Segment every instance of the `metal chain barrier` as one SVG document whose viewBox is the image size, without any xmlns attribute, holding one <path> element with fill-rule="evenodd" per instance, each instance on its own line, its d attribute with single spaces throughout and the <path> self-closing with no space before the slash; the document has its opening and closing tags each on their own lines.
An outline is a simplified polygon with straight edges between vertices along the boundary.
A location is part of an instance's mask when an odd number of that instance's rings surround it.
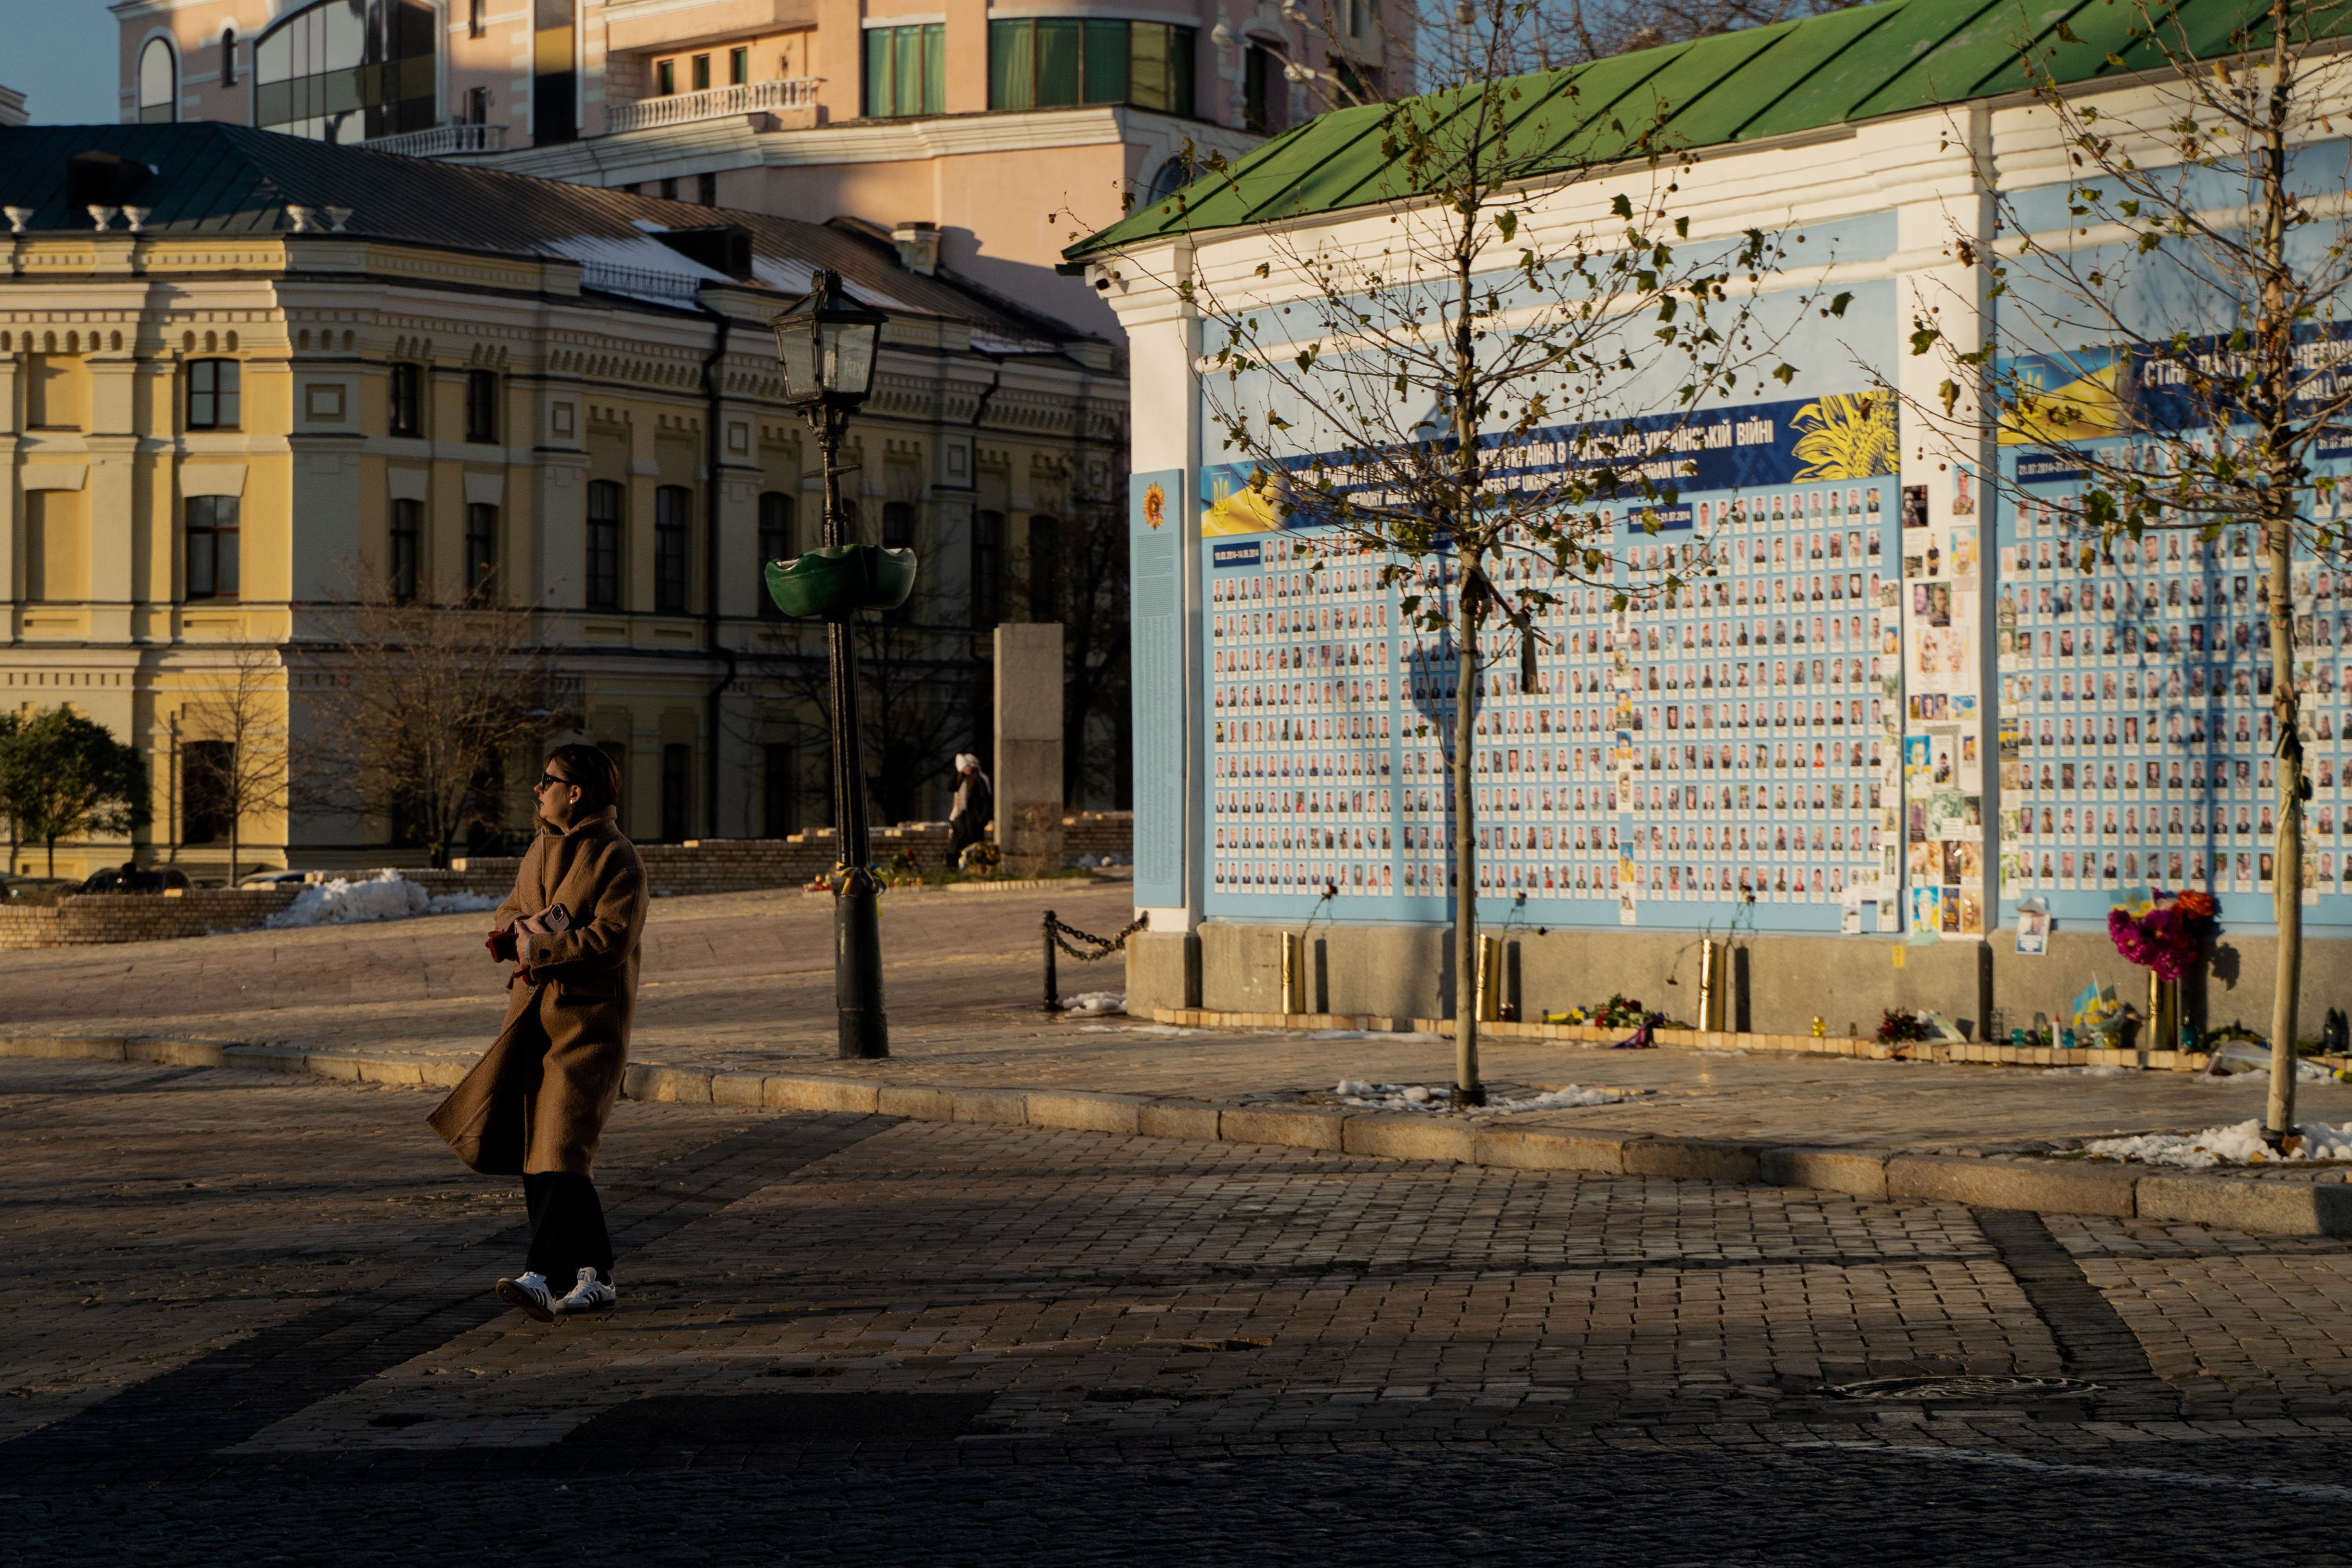
<svg viewBox="0 0 2352 1568">
<path fill-rule="evenodd" d="M 1060 1013 L 1057 979 L 1057 951 L 1083 963 L 1097 962 L 1124 949 L 1128 937 L 1148 927 L 1149 916 L 1139 918 L 1113 937 L 1107 938 L 1087 932 L 1059 921 L 1054 910 L 1046 910 L 1043 915 L 1044 963 L 1044 1011 Z M 1072 944 L 1072 939 L 1089 947 L 1093 952 Z"/>
</svg>

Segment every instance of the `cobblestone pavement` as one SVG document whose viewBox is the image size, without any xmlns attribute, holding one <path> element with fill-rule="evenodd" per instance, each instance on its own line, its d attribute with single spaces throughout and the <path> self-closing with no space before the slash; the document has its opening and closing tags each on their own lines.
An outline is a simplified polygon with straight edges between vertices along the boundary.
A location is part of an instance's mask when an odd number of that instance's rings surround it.
<svg viewBox="0 0 2352 1568">
<path fill-rule="evenodd" d="M 0 1060 L 0 1563 L 442 1562 L 553 1554 L 595 1563 L 1192 1563 L 1377 1552 L 1380 1561 L 1879 1562 L 1892 1554 L 1970 1562 L 2343 1561 L 2352 1449 L 2352 1244 L 1743 1186 L 1357 1160 L 1292 1150 L 968 1125 L 623 1103 L 600 1172 L 620 1251 L 621 1310 L 550 1328 L 499 1310 L 487 1286 L 521 1250 L 516 1194 L 458 1170 L 421 1125 L 428 1094 L 265 1075 Z M 1856 1396 L 1864 1380 L 1967 1374 L 2074 1380 L 1955 1398 Z"/>
<path fill-rule="evenodd" d="M 1115 932 L 1130 914 L 1127 888 L 1078 886 L 1048 893 L 900 894 L 886 901 L 885 940 L 893 1058 L 878 1063 L 836 1061 L 829 903 L 789 891 L 661 900 L 650 923 L 633 1060 L 707 1069 L 824 1072 L 971 1087 L 1066 1088 L 1223 1100 L 1287 1097 L 1348 1078 L 1444 1083 L 1452 1077 L 1452 1043 L 1423 1037 L 1328 1037 L 1179 1030 L 1127 1020 L 1045 1019 L 1039 1015 L 1038 914 L 1049 904 L 1081 929 Z M 488 1043 L 501 1011 L 499 972 L 479 952 L 480 916 L 448 916 L 357 927 L 238 933 L 193 941 L 0 953 L 9 1033 L 294 1044 L 347 1056 L 468 1064 Z M 2192 1131 L 2262 1113 L 2258 1074 L 2210 1083 L 2171 1073 L 2102 1074 L 1680 1050 L 1615 1052 L 1558 1043 L 1488 1041 L 1482 1049 L 1486 1077 L 1500 1085 L 1606 1087 L 1639 1096 L 1622 1103 L 1524 1115 L 1521 1123 L 1791 1142 L 1952 1147 L 2158 1130 Z M 2352 1121 L 2352 1084 L 2305 1085 L 2299 1111 L 2305 1120 Z M 1086 966 L 1063 961 L 1064 994 L 1125 984 L 1116 963 Z"/>
</svg>

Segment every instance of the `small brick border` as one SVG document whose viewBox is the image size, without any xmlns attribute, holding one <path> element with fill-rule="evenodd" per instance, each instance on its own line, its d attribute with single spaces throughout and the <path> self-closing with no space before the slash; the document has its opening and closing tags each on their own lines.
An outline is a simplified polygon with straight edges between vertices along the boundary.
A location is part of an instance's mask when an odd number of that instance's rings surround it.
<svg viewBox="0 0 2352 1568">
<path fill-rule="evenodd" d="M 1297 1148 L 1364 1156 L 1601 1175 L 1639 1175 L 1828 1190 L 1875 1200 L 1921 1199 L 1976 1206 L 2181 1222 L 2275 1234 L 2352 1237 L 2352 1184 L 2262 1181 L 2084 1163 L 1927 1154 L 1886 1148 L 1781 1145 L 1767 1142 L 1689 1138 L 1595 1128 L 1521 1128 L 1402 1114 L 1350 1113 L 1307 1105 L 1241 1104 L 1078 1090 L 1034 1090 L 891 1082 L 814 1074 L 762 1074 L 636 1064 L 626 1068 L 624 1094 L 638 1100 L 1013 1125 Z M 0 1057 L 89 1059 L 280 1072 L 420 1088 L 454 1086 L 472 1064 L 338 1055 L 291 1047 L 131 1038 L 0 1038 Z"/>
</svg>

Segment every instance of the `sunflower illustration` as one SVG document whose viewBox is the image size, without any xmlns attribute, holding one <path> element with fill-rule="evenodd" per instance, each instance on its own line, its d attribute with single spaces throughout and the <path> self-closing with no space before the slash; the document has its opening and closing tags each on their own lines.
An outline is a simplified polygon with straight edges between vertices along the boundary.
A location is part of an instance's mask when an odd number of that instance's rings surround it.
<svg viewBox="0 0 2352 1568">
<path fill-rule="evenodd" d="M 1156 531 L 1164 524 L 1166 514 L 1166 494 L 1160 483 L 1153 482 L 1147 486 L 1143 497 L 1143 516 L 1150 529 Z"/>
<path fill-rule="evenodd" d="M 1843 394 L 1828 395 L 1801 407 L 1791 423 L 1800 433 L 1792 451 L 1807 466 L 1794 477 L 1800 481 L 1855 479 L 1895 473 L 1898 455 L 1897 434 L 1892 397 L 1884 395 Z"/>
</svg>

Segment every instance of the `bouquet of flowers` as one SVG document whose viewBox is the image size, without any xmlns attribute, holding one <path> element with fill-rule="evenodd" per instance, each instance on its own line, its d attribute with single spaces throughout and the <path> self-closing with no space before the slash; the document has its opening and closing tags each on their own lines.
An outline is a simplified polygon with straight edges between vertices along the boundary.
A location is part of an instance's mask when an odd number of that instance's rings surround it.
<svg viewBox="0 0 2352 1568">
<path fill-rule="evenodd" d="M 2139 900 L 2110 910 L 2108 929 L 2117 951 L 2131 963 L 2149 969 L 2165 981 L 2177 981 L 2184 976 L 2200 953 L 2204 939 L 2211 931 L 2217 907 L 2211 896 L 2195 889 L 2185 889 L 2176 894 L 2155 892 Z"/>
</svg>

